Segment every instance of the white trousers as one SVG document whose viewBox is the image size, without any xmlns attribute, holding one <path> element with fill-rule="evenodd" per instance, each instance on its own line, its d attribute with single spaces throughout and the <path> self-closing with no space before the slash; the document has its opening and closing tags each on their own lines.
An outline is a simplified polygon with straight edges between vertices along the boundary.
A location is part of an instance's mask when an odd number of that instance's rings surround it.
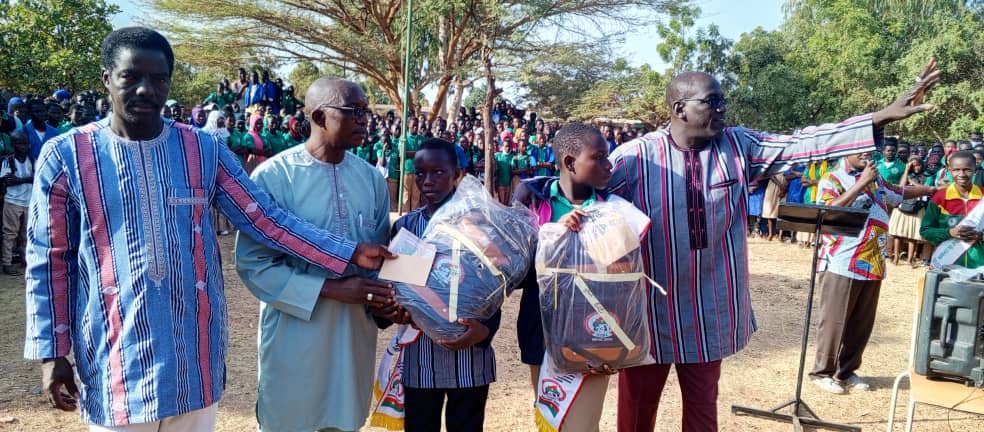
<svg viewBox="0 0 984 432">
<path fill-rule="evenodd" d="M 210 432 L 215 430 L 217 411 L 217 403 L 213 403 L 211 406 L 184 414 L 165 418 L 159 421 L 147 423 L 141 423 L 115 427 L 96 425 L 89 425 L 90 432 L 204 432 Z"/>
</svg>

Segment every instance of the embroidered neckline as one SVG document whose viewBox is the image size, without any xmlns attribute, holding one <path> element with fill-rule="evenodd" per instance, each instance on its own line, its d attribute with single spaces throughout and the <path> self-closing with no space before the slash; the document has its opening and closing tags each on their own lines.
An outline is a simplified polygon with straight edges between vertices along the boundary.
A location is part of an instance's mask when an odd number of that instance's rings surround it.
<svg viewBox="0 0 984 432">
<path fill-rule="evenodd" d="M 693 148 L 687 147 L 682 146 L 675 142 L 670 131 L 669 126 L 665 130 L 665 134 L 667 141 L 674 149 L 687 153 L 694 153 L 703 151 L 711 147 L 713 143 L 717 138 L 710 140 L 702 146 Z"/>
<path fill-rule="evenodd" d="M 337 163 L 326 162 L 316 158 L 303 146 L 298 146 L 297 154 L 299 155 L 304 162 L 327 167 L 340 167 L 347 165 L 347 161 L 352 157 L 355 156 L 346 151 L 341 161 Z"/>
<path fill-rule="evenodd" d="M 173 124 L 165 121 L 160 134 L 156 137 L 149 140 L 132 140 L 116 135 L 107 122 L 105 130 L 112 142 L 115 142 L 130 146 L 137 146 L 142 145 L 152 147 L 166 142 L 173 128 Z"/>
</svg>

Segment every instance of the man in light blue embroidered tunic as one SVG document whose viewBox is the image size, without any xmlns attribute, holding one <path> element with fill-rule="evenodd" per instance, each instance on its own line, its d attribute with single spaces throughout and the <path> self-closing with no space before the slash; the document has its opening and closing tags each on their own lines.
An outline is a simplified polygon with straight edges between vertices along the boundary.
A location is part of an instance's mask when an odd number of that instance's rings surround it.
<svg viewBox="0 0 984 432">
<path fill-rule="evenodd" d="M 370 312 L 390 303 L 391 291 L 388 284 L 368 279 L 368 272 L 352 269 L 340 274 L 328 271 L 287 256 L 245 236 L 240 236 L 236 247 L 237 269 L 245 284 L 261 301 L 259 336 L 259 383 L 256 413 L 261 430 L 283 432 L 325 430 L 355 431 L 365 423 L 371 400 L 377 329 Z M 311 85 L 305 98 L 313 131 L 309 140 L 268 160 L 253 172 L 252 178 L 282 206 L 302 218 L 335 234 L 360 241 L 379 243 L 386 239 L 389 229 L 389 198 L 385 179 L 369 164 L 346 150 L 361 144 L 367 133 L 368 101 L 360 87 L 349 81 L 323 77 Z"/>
</svg>

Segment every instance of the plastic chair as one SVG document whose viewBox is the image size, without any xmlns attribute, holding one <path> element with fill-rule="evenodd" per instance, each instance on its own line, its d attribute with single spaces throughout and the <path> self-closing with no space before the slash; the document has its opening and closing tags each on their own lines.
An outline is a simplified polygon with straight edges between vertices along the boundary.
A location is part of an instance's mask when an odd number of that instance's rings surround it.
<svg viewBox="0 0 984 432">
<path fill-rule="evenodd" d="M 925 281 L 925 277 L 921 277 L 918 283 L 918 293 L 914 310 L 908 370 L 897 376 L 893 385 L 888 421 L 887 432 L 893 432 L 895 412 L 900 384 L 903 378 L 909 377 L 910 387 L 908 395 L 909 400 L 907 410 L 905 431 L 910 432 L 912 428 L 915 407 L 917 403 L 932 405 L 963 412 L 984 415 L 984 389 L 971 387 L 955 382 L 932 380 L 915 372 L 913 360 L 915 354 L 917 335 L 917 329 Z"/>
</svg>

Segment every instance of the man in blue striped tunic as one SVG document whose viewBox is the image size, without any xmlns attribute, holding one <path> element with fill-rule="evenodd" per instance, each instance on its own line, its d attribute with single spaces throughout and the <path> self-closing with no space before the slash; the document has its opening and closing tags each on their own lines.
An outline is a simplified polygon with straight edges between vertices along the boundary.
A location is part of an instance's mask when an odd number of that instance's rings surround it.
<svg viewBox="0 0 984 432">
<path fill-rule="evenodd" d="M 651 313 L 652 345 L 658 364 L 622 370 L 619 377 L 618 428 L 620 432 L 653 431 L 661 393 L 671 364 L 676 366 L 683 397 L 683 430 L 688 431 L 712 431 L 717 429 L 717 395 L 721 360 L 745 348 L 756 328 L 748 287 L 746 207 L 748 182 L 787 170 L 793 166 L 874 150 L 884 125 L 932 108 L 919 102 L 926 91 L 939 80 L 932 62 L 915 87 L 894 103 L 880 111 L 833 124 L 805 128 L 789 136 L 768 135 L 739 127 L 725 127 L 727 104 L 718 80 L 703 72 L 685 72 L 672 79 L 665 96 L 671 113 L 670 126 L 619 146 L 610 157 L 614 167 L 609 186 L 613 192 L 631 201 L 651 218 L 652 224 L 642 246 L 647 274 L 667 289 L 666 297 L 653 292 L 648 298 Z"/>
<path fill-rule="evenodd" d="M 159 114 L 168 94 L 174 62 L 171 47 L 161 34 L 145 28 L 133 27 L 114 31 L 104 39 L 101 50 L 102 78 L 114 108 L 109 118 L 77 128 L 45 144 L 38 160 L 29 216 L 27 258 L 25 358 L 43 360 L 43 387 L 55 407 L 69 411 L 81 406 L 82 419 L 94 430 L 150 430 L 198 431 L 214 429 L 216 407 L 226 383 L 227 318 L 219 246 L 209 213 L 214 205 L 241 231 L 269 247 L 340 274 L 353 264 L 374 269 L 388 253 L 382 246 L 356 243 L 313 226 L 281 210 L 270 198 L 250 181 L 233 153 L 213 136 L 186 125 L 162 119 Z M 73 353 L 81 385 L 77 388 L 68 355 Z"/>
</svg>

